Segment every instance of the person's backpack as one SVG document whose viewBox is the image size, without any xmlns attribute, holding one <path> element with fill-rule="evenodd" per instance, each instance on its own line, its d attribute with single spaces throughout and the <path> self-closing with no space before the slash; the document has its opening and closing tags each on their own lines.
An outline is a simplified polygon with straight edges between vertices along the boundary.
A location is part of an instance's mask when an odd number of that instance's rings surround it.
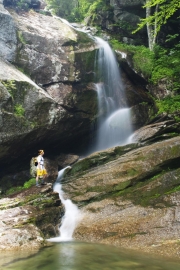
<svg viewBox="0 0 180 270">
<path fill-rule="evenodd" d="M 38 164 L 37 157 L 33 157 L 33 163 L 36 167 Z"/>
</svg>

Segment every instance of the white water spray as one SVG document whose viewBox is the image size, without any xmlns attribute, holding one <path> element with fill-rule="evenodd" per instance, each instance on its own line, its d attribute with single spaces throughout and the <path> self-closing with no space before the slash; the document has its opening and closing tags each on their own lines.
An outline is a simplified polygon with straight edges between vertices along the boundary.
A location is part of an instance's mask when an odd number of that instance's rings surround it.
<svg viewBox="0 0 180 270">
<path fill-rule="evenodd" d="M 126 107 L 125 101 L 124 88 L 120 78 L 119 69 L 114 55 L 108 43 L 103 40 L 99 38 L 96 38 L 99 47 L 98 53 L 95 64 L 97 69 L 97 80 L 96 87 L 98 94 L 98 102 L 99 112 L 100 116 L 98 124 L 98 134 L 95 146 L 91 151 L 91 153 L 95 151 L 100 150 L 119 145 L 130 143 L 130 136 L 132 133 L 131 128 L 130 113 L 130 109 Z M 68 241 L 72 240 L 73 233 L 76 226 L 81 217 L 80 211 L 78 210 L 77 206 L 72 203 L 70 199 L 64 199 L 64 197 L 60 182 L 63 176 L 64 172 L 68 167 L 67 167 L 59 172 L 57 180 L 54 186 L 54 191 L 58 192 L 61 200 L 65 208 L 65 214 L 62 220 L 62 224 L 60 228 L 60 236 L 58 237 L 48 239 L 48 241 L 55 242 Z"/>
<path fill-rule="evenodd" d="M 97 43 L 100 47 L 98 51 L 95 64 L 97 71 L 96 85 L 96 89 L 98 93 L 98 110 L 100 116 L 97 125 L 98 125 L 97 130 L 98 129 L 96 141 L 90 152 L 92 152 L 105 149 L 119 145 L 123 145 L 131 142 L 130 140 L 132 132 L 131 121 L 130 108 L 127 108 L 126 104 L 125 99 L 124 87 L 121 79 L 117 62 L 113 52 L 111 48 L 108 43 L 100 38 L 96 38 Z"/>
<path fill-rule="evenodd" d="M 73 239 L 72 236 L 77 224 L 80 219 L 81 216 L 80 211 L 76 205 L 74 205 L 70 199 L 64 199 L 64 194 L 62 190 L 60 182 L 63 176 L 64 172 L 69 166 L 59 171 L 58 177 L 54 185 L 53 191 L 54 189 L 54 191 L 59 193 L 59 196 L 61 201 L 65 208 L 65 215 L 63 216 L 62 223 L 59 230 L 60 232 L 60 236 L 58 237 L 48 239 L 48 241 L 53 242 L 71 241 Z"/>
</svg>

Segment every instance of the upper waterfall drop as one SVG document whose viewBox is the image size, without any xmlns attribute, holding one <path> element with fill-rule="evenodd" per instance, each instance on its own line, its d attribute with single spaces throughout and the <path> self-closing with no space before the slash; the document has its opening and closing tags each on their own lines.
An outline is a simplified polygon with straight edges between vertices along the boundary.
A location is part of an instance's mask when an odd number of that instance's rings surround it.
<svg viewBox="0 0 180 270">
<path fill-rule="evenodd" d="M 97 123 L 97 133 L 95 145 L 92 147 L 91 152 L 102 150 L 119 145 L 123 145 L 131 142 L 130 140 L 130 136 L 132 133 L 131 117 L 130 108 L 127 107 L 126 102 L 124 87 L 122 82 L 118 65 L 116 58 L 110 46 L 107 42 L 100 38 L 96 36 L 96 41 L 99 47 L 95 60 L 96 80 L 95 84 L 98 95 L 98 107 L 99 119 Z"/>
</svg>

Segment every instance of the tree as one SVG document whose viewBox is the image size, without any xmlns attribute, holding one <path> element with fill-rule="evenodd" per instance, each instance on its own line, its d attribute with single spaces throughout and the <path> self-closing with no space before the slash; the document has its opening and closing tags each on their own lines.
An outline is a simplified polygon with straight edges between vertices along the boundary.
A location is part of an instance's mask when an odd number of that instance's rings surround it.
<svg viewBox="0 0 180 270">
<path fill-rule="evenodd" d="M 146 17 L 145 19 L 141 19 L 141 21 L 138 25 L 138 28 L 132 33 L 134 33 L 141 29 L 146 25 L 147 29 L 149 45 L 150 50 L 153 50 L 153 48 L 156 42 L 156 38 L 158 33 L 160 30 L 162 25 L 167 23 L 167 21 L 179 8 L 180 10 L 180 0 L 146 0 L 144 6 L 142 7 L 146 8 Z"/>
<path fill-rule="evenodd" d="M 46 1 L 48 5 L 48 9 L 52 11 L 55 15 L 68 19 L 71 14 L 73 9 L 77 7 L 79 4 L 78 0 L 46 0 Z"/>
</svg>

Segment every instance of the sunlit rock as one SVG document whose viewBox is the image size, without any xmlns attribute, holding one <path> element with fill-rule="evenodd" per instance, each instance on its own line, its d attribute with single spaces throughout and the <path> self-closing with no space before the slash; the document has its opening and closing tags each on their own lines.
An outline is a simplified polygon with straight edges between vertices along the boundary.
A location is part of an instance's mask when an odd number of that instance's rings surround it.
<svg viewBox="0 0 180 270">
<path fill-rule="evenodd" d="M 16 26 L 14 21 L 9 12 L 4 8 L 3 4 L 3 0 L 0 0 L 0 19 L 1 23 L 0 40 L 0 57 L 1 57 L 6 60 L 11 61 L 13 61 L 15 58 L 17 46 L 17 45 Z"/>
<path fill-rule="evenodd" d="M 178 256 L 179 248 L 177 248 L 178 238 L 178 224 L 180 207 L 179 202 L 179 189 L 180 181 L 179 172 L 180 150 L 180 136 L 174 138 L 155 143 L 147 146 L 140 145 L 136 145 L 137 149 L 132 149 L 127 152 L 120 152 L 115 156 L 115 149 L 110 150 L 93 154 L 85 159 L 73 165 L 63 180 L 63 189 L 69 198 L 78 205 L 84 215 L 83 218 L 75 232 L 75 238 L 81 240 L 98 242 L 140 250 L 162 254 L 170 256 Z"/>
</svg>

